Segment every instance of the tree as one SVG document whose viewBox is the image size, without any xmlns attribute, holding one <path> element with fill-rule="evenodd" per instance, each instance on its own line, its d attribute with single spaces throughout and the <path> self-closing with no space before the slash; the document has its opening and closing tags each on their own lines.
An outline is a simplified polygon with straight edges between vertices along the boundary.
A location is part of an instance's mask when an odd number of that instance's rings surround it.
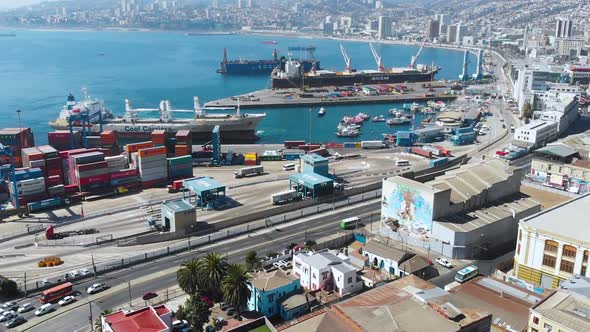
<svg viewBox="0 0 590 332">
<path fill-rule="evenodd" d="M 102 332 L 102 322 L 101 317 L 104 316 L 108 315 L 112 313 L 112 310 L 108 309 L 101 312 L 99 317 L 95 320 L 94 325 L 94 330 L 98 332 Z"/>
<path fill-rule="evenodd" d="M 257 252 L 253 250 L 251 250 L 246 253 L 245 260 L 248 269 L 253 269 L 258 268 L 260 264 L 259 260 L 257 256 Z"/>
<path fill-rule="evenodd" d="M 15 281 L 4 277 L 0 275 L 0 296 L 7 297 L 12 297 L 17 296 L 19 292 L 18 287 Z"/>
<path fill-rule="evenodd" d="M 176 312 L 177 319 L 182 320 L 186 320 L 193 329 L 197 331 L 203 331 L 203 326 L 208 323 L 210 318 L 211 312 L 210 306 L 206 302 L 202 300 L 201 294 L 191 294 L 182 306 L 181 304 Z"/>
<path fill-rule="evenodd" d="M 217 253 L 210 253 L 201 259 L 199 266 L 199 283 L 212 299 L 217 300 L 220 298 L 222 281 L 227 270 L 227 263 L 224 257 Z"/>
<path fill-rule="evenodd" d="M 522 116 L 525 120 L 526 123 L 530 122 L 528 121 L 533 118 L 534 110 L 530 102 L 527 101 L 524 105 L 522 111 Z"/>
<path fill-rule="evenodd" d="M 244 266 L 240 264 L 230 264 L 227 269 L 227 273 L 223 279 L 222 286 L 223 297 L 225 302 L 231 304 L 236 310 L 237 316 L 241 318 L 240 308 L 245 305 L 250 295 L 250 276 Z"/>
<path fill-rule="evenodd" d="M 199 279 L 200 273 L 200 269 L 201 261 L 193 257 L 192 259 L 185 261 L 177 272 L 177 282 L 180 288 L 186 293 L 190 295 L 194 295 L 200 288 Z"/>
</svg>

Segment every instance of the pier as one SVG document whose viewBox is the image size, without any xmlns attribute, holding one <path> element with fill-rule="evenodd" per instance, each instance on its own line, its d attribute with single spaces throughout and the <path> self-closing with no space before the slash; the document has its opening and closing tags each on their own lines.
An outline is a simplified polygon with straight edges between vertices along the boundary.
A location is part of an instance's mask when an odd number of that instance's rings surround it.
<svg viewBox="0 0 590 332">
<path fill-rule="evenodd" d="M 439 100 L 448 101 L 456 99 L 457 95 L 453 89 L 458 85 L 454 82 L 423 82 L 419 83 L 389 84 L 385 85 L 369 85 L 349 87 L 330 87 L 302 89 L 280 89 L 276 90 L 266 89 L 240 95 L 212 101 L 206 103 L 204 107 L 235 107 L 239 105 L 241 109 L 262 108 L 273 108 L 340 105 L 373 104 L 409 102 L 425 102 L 431 100 Z"/>
</svg>

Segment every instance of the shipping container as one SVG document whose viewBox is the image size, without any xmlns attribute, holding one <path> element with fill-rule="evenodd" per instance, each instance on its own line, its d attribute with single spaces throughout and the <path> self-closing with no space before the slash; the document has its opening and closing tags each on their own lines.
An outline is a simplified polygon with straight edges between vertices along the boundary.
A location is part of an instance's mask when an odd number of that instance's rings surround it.
<svg viewBox="0 0 590 332">
<path fill-rule="evenodd" d="M 37 168 L 32 168 L 28 169 L 20 170 L 15 170 L 14 179 L 14 180 L 18 182 L 19 181 L 29 179 L 42 177 L 43 173 L 41 169 Z"/>
<path fill-rule="evenodd" d="M 288 190 L 290 191 L 276 193 L 271 195 L 271 203 L 274 205 L 282 204 L 290 202 L 298 199 L 299 198 L 298 194 L 296 190 Z"/>
<path fill-rule="evenodd" d="M 383 142 L 381 141 L 361 141 L 361 148 L 366 149 L 381 149 L 385 147 Z"/>
<path fill-rule="evenodd" d="M 437 167 L 445 164 L 448 162 L 448 158 L 444 157 L 440 157 L 442 158 L 433 159 L 429 161 L 429 166 L 432 167 Z"/>
<path fill-rule="evenodd" d="M 125 152 L 127 152 L 129 154 L 136 152 L 141 149 L 145 149 L 154 147 L 154 143 L 150 141 L 146 142 L 144 142 L 129 144 L 125 145 Z"/>
<path fill-rule="evenodd" d="M 305 145 L 307 143 L 304 141 L 285 141 L 284 144 L 284 148 L 287 149 L 296 149 L 300 147 L 301 145 Z"/>
<path fill-rule="evenodd" d="M 63 204 L 63 199 L 58 197 L 54 198 L 52 198 L 40 201 L 33 202 L 27 203 L 27 207 L 30 212 L 33 212 L 46 209 L 62 206 Z"/>
<path fill-rule="evenodd" d="M 250 167 L 242 168 L 235 172 L 234 173 L 234 177 L 236 178 L 240 178 L 245 177 L 251 175 L 258 175 L 263 174 L 264 170 L 263 166 L 253 166 L 255 167 Z"/>
<path fill-rule="evenodd" d="M 438 149 L 441 155 L 447 157 L 451 155 L 451 151 L 444 147 L 440 145 L 434 145 L 434 147 Z"/>
<path fill-rule="evenodd" d="M 412 147 L 411 149 L 411 153 L 429 158 L 432 156 L 432 152 L 430 151 L 425 150 L 418 147 Z"/>
</svg>

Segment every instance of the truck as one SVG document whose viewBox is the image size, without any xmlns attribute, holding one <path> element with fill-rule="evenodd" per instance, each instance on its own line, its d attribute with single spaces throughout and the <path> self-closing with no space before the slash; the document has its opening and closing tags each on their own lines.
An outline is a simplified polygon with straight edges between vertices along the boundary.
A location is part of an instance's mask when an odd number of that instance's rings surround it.
<svg viewBox="0 0 590 332">
<path fill-rule="evenodd" d="M 411 149 L 411 153 L 429 158 L 433 157 L 432 156 L 432 152 L 430 151 L 428 151 L 418 147 L 412 147 Z"/>
<path fill-rule="evenodd" d="M 271 202 L 273 205 L 277 205 L 286 203 L 297 200 L 300 198 L 297 191 L 295 190 L 290 190 L 283 192 L 275 193 L 271 195 Z"/>
<path fill-rule="evenodd" d="M 239 169 L 238 171 L 234 172 L 234 177 L 236 178 L 240 178 L 251 175 L 258 175 L 263 174 L 264 170 L 263 166 L 251 166 L 253 167 L 248 167 Z"/>
<path fill-rule="evenodd" d="M 440 155 L 446 157 L 452 156 L 451 155 L 451 151 L 440 145 L 434 145 L 435 148 L 439 149 Z"/>
<path fill-rule="evenodd" d="M 441 156 L 441 153 L 439 149 L 433 146 L 427 145 L 425 145 L 421 147 L 423 150 L 430 151 L 431 152 L 433 156 Z"/>
<path fill-rule="evenodd" d="M 58 207 L 63 205 L 64 204 L 64 200 L 60 197 L 54 197 L 56 198 L 52 198 L 40 201 L 32 202 L 27 203 L 27 207 L 29 211 L 29 212 L 33 212 L 41 210 L 48 209 L 54 207 Z"/>
<path fill-rule="evenodd" d="M 361 148 L 364 149 L 380 149 L 384 148 L 384 143 L 381 141 L 361 141 Z"/>
<path fill-rule="evenodd" d="M 167 188 L 168 193 L 176 193 L 183 189 L 183 181 L 185 180 L 175 180 L 177 181 L 173 181 L 172 185 L 168 185 Z"/>
<path fill-rule="evenodd" d="M 51 240 L 60 239 L 71 236 L 80 235 L 95 234 L 99 232 L 97 229 L 93 228 L 77 230 L 72 231 L 56 232 L 53 226 L 54 225 L 49 225 L 45 231 L 45 235 L 47 240 Z"/>
</svg>

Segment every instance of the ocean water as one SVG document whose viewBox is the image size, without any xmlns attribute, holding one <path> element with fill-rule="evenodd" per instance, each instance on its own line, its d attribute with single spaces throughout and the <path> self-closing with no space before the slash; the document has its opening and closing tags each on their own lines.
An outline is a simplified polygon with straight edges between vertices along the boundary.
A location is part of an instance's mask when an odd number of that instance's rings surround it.
<svg viewBox="0 0 590 332">
<path fill-rule="evenodd" d="M 87 87 L 91 96 L 102 99 L 117 116 L 124 113 L 124 98 L 129 97 L 135 107 L 157 108 L 160 100 L 168 99 L 176 109 L 192 109 L 192 96 L 198 96 L 204 102 L 269 87 L 269 77 L 250 77 L 226 76 L 215 73 L 223 54 L 223 48 L 227 48 L 229 59 L 253 59 L 270 58 L 274 48 L 282 55 L 286 55 L 288 46 L 313 45 L 317 47 L 315 54 L 324 69 L 343 70 L 344 64 L 339 48 L 340 41 L 321 39 L 232 35 L 189 36 L 177 32 L 37 31 L 17 31 L 17 37 L 0 37 L 0 127 L 15 127 L 19 125 L 16 110 L 21 109 L 21 126 L 33 128 L 37 144 L 47 143 L 48 121 L 57 117 L 69 92 L 80 98 L 82 87 Z M 387 109 L 401 105 L 383 104 L 363 106 L 336 106 L 327 108 L 325 117 L 317 118 L 317 109 L 297 108 L 246 110 L 251 113 L 264 112 L 268 115 L 258 128 L 261 143 L 276 143 L 287 140 L 308 138 L 311 121 L 313 141 L 350 141 L 335 136 L 337 122 L 344 116 L 362 112 L 372 115 L 387 114 Z M 462 69 L 463 53 L 451 50 L 424 48 L 417 63 L 434 64 L 442 67 L 436 79 L 456 79 Z M 376 44 L 386 66 L 407 66 L 418 48 L 411 46 Z M 342 41 L 355 69 L 376 68 L 368 44 L 362 42 Z M 388 127 L 385 123 L 367 122 L 357 140 L 379 139 L 382 133 L 390 133 L 409 126 Z M 470 69 L 473 73 L 475 59 L 471 58 Z M 277 41 L 275 45 L 262 43 L 269 40 Z"/>
</svg>

